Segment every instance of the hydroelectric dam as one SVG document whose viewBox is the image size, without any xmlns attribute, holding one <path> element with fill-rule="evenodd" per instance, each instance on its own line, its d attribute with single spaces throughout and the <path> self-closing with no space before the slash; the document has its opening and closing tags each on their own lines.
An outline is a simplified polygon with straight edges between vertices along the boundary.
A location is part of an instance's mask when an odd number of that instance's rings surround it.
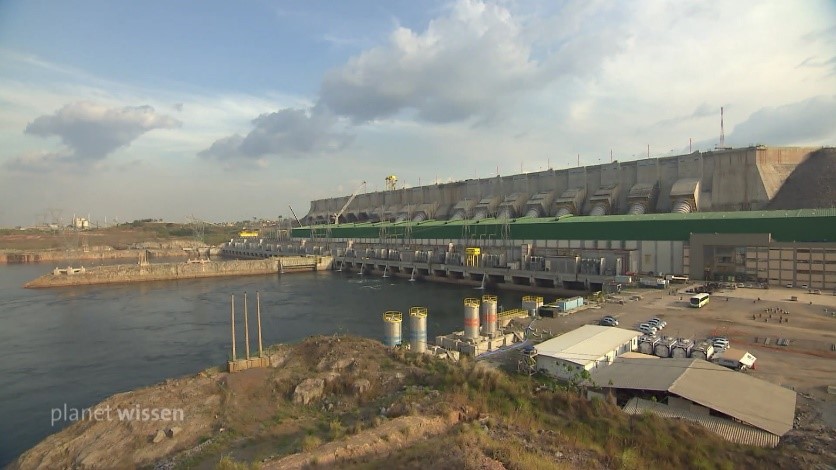
<svg viewBox="0 0 836 470">
<path fill-rule="evenodd" d="M 832 148 L 777 147 L 755 146 L 658 158 L 504 176 L 373 192 L 312 201 L 310 210 L 288 234 L 230 241 L 223 249 L 226 255 L 255 258 L 304 254 L 334 256 L 333 267 L 455 282 L 487 282 L 520 288 L 606 290 L 611 286 L 634 283 L 642 276 L 671 277 L 743 283 L 759 286 L 782 285 L 836 290 L 836 151 Z"/>
</svg>

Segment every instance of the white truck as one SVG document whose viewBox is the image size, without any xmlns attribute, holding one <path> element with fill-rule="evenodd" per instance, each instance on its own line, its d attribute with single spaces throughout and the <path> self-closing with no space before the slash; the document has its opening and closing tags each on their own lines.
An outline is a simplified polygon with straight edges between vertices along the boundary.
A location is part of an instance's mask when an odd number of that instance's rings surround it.
<svg viewBox="0 0 836 470">
<path fill-rule="evenodd" d="M 640 286 L 644 287 L 655 288 L 663 289 L 668 287 L 669 281 L 663 278 L 649 277 L 640 277 L 639 282 Z"/>
</svg>

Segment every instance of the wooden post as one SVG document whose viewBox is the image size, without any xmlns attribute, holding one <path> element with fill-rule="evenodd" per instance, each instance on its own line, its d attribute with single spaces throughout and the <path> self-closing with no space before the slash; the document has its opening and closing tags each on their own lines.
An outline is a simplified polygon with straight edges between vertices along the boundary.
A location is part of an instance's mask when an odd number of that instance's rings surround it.
<svg viewBox="0 0 836 470">
<path fill-rule="evenodd" d="M 233 363 L 237 359 L 236 354 L 236 349 L 235 326 L 235 321 L 234 298 L 234 293 L 231 296 L 231 327 L 232 349 L 232 359 Z"/>
<path fill-rule="evenodd" d="M 249 360 L 250 358 L 249 338 L 248 319 L 247 297 L 247 293 L 245 291 L 244 296 L 244 311 L 245 333 L 245 341 L 246 345 L 245 349 L 246 353 L 246 359 Z"/>
<path fill-rule="evenodd" d="M 262 333 L 261 323 L 260 302 L 260 295 L 257 290 L 257 315 L 258 335 L 259 357 L 263 357 Z"/>
</svg>

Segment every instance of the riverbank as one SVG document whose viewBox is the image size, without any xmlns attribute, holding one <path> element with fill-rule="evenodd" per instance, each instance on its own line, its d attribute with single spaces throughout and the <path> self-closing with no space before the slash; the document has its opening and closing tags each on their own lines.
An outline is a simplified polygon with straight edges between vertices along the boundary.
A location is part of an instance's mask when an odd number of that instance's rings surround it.
<svg viewBox="0 0 836 470">
<path fill-rule="evenodd" d="M 185 251 L 181 248 L 132 249 L 123 249 L 119 250 L 108 247 L 94 247 L 96 249 L 83 250 L 0 250 L 0 264 L 50 263 L 61 263 L 70 260 L 80 260 L 93 262 L 110 260 L 127 259 L 137 260 L 143 256 L 150 258 L 168 258 L 187 257 L 189 252 Z"/>
<path fill-rule="evenodd" d="M 313 271 L 330 269 L 331 257 L 285 257 L 260 260 L 205 261 L 177 263 L 150 263 L 131 265 L 100 266 L 89 268 L 55 268 L 52 273 L 41 276 L 25 284 L 24 288 L 40 288 L 161 281 L 218 277 L 275 274 L 297 271 Z"/>
<path fill-rule="evenodd" d="M 454 362 L 429 355 L 388 349 L 376 341 L 353 337 L 317 336 L 293 345 L 278 345 L 265 352 L 272 367 L 230 374 L 216 368 L 134 391 L 114 395 L 87 410 L 88 417 L 43 440 L 10 465 L 14 469 L 47 468 L 206 468 L 237 463 L 277 469 L 329 466 L 344 468 L 615 468 L 636 468 L 642 464 L 687 467 L 698 461 L 708 468 L 791 467 L 799 456 L 812 469 L 826 464 L 829 457 L 782 445 L 775 449 L 757 449 L 731 444 L 700 427 L 647 415 L 631 418 L 617 408 L 600 400 L 588 401 L 572 389 L 565 389 L 525 375 L 510 374 L 472 361 Z M 59 409 L 53 411 L 51 419 L 73 421 Z M 148 410 L 150 419 L 138 418 Z"/>
</svg>

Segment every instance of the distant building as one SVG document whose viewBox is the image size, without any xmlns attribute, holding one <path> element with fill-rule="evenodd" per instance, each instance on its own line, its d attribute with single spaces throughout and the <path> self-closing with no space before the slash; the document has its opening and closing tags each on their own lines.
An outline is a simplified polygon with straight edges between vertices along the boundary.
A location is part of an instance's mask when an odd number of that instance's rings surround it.
<svg viewBox="0 0 836 470">
<path fill-rule="evenodd" d="M 639 332 L 612 327 L 593 325 L 587 325 L 536 345 L 536 367 L 557 378 L 565 380 L 577 379 L 585 371 L 589 372 L 608 365 L 613 362 L 616 357 L 636 349 Z"/>
<path fill-rule="evenodd" d="M 626 358 L 619 358 L 608 367 L 594 371 L 585 383 L 590 397 L 598 396 L 614 402 L 630 415 L 648 412 L 662 416 L 689 420 L 705 427 L 732 442 L 774 448 L 782 436 L 793 428 L 797 392 L 700 359 L 668 359 L 657 361 Z"/>
</svg>

